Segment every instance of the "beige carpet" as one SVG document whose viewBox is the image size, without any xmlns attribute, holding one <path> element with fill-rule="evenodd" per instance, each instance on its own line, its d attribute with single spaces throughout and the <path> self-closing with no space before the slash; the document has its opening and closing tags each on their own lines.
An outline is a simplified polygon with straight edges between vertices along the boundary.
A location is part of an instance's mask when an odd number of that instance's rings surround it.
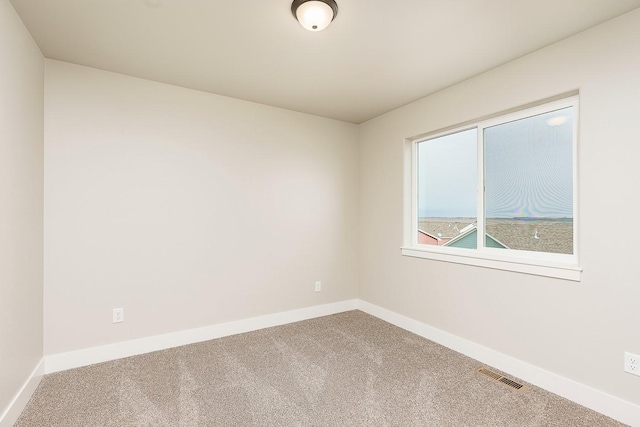
<svg viewBox="0 0 640 427">
<path fill-rule="evenodd" d="M 325 317 L 52 374 L 45 377 L 16 425 L 25 426 L 540 426 L 618 426 L 622 424 L 529 384 L 523 391 L 517 391 L 476 372 L 480 363 L 359 311 L 353 311 Z"/>
</svg>

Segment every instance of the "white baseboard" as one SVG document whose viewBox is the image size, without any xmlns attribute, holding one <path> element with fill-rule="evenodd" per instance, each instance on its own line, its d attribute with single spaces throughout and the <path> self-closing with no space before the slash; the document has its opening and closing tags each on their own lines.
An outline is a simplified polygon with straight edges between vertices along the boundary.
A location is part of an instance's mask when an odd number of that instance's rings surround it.
<svg viewBox="0 0 640 427">
<path fill-rule="evenodd" d="M 5 427 L 13 426 L 18 419 L 31 398 L 45 373 L 45 362 L 43 358 L 32 372 L 17 394 L 6 409 L 0 416 L 0 427 Z"/>
<path fill-rule="evenodd" d="M 467 340 L 420 322 L 362 300 L 358 300 L 358 309 L 394 325 L 428 339 L 521 379 L 598 412 L 631 426 L 640 427 L 640 406 L 540 368 L 499 352 Z"/>
<path fill-rule="evenodd" d="M 640 427 L 640 406 L 616 397 L 483 346 L 365 301 L 355 299 L 340 302 L 273 314 L 194 329 L 53 355 L 45 357 L 44 369 L 41 363 L 19 394 L 0 420 L 11 420 L 11 413 L 17 419 L 38 384 L 43 372 L 50 373 L 189 344 L 333 314 L 358 309 L 401 328 L 414 333 L 554 393 L 629 425 Z"/>
<path fill-rule="evenodd" d="M 352 310 L 356 309 L 359 301 L 354 299 L 284 312 L 193 329 L 160 335 L 69 352 L 46 356 L 45 368 L 46 374 L 93 364 L 180 346 L 247 332 Z"/>
</svg>

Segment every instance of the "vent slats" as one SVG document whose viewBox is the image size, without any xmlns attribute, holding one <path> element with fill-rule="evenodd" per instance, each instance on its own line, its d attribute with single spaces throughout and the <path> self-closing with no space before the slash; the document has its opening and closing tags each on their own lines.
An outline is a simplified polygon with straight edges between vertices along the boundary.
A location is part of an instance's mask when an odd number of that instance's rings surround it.
<svg viewBox="0 0 640 427">
<path fill-rule="evenodd" d="M 478 368 L 478 372 L 495 380 L 499 380 L 501 377 L 501 375 L 499 374 L 484 368 L 480 368 L 479 370 Z"/>
<path fill-rule="evenodd" d="M 500 374 L 486 368 L 480 368 L 476 370 L 478 373 L 491 379 L 501 383 L 517 391 L 522 391 L 525 387 L 524 385 L 505 377 Z"/>
<path fill-rule="evenodd" d="M 506 385 L 516 389 L 518 390 L 522 388 L 524 386 L 523 385 L 507 378 L 501 377 L 498 381 Z"/>
</svg>

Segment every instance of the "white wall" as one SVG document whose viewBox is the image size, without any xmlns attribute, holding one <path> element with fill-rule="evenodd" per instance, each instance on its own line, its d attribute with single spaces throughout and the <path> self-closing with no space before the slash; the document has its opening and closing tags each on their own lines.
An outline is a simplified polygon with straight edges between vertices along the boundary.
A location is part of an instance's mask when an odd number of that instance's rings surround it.
<svg viewBox="0 0 640 427">
<path fill-rule="evenodd" d="M 623 372 L 623 351 L 640 354 L 640 270 L 635 233 L 640 205 L 638 193 L 640 148 L 638 121 L 640 117 L 640 9 L 363 124 L 360 129 L 361 175 L 359 294 L 361 299 L 640 405 L 640 378 Z M 403 230 L 403 139 L 442 128 L 571 91 L 580 90 L 579 191 L 581 265 L 584 269 L 582 283 L 400 256 Z"/>
<path fill-rule="evenodd" d="M 43 355 L 42 345 L 43 243 L 43 85 L 44 59 L 8 0 L 0 0 L 0 418 L 41 360 Z"/>
<path fill-rule="evenodd" d="M 356 125 L 335 121 L 55 61 L 47 60 L 45 91 L 45 351 L 47 355 L 354 298 L 357 294 L 358 143 Z M 112 308 L 125 307 L 125 323 L 112 325 Z M 323 281 L 322 293 L 313 292 L 315 280 Z"/>
</svg>

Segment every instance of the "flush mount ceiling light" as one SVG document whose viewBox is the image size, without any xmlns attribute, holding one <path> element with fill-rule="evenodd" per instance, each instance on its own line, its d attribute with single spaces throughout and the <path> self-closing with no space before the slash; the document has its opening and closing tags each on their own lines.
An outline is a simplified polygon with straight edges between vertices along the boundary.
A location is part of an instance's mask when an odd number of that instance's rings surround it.
<svg viewBox="0 0 640 427">
<path fill-rule="evenodd" d="M 304 28 L 310 31 L 321 31 L 327 27 L 337 15 L 338 11 L 337 3 L 333 0 L 294 0 L 291 6 L 292 13 Z"/>
</svg>

